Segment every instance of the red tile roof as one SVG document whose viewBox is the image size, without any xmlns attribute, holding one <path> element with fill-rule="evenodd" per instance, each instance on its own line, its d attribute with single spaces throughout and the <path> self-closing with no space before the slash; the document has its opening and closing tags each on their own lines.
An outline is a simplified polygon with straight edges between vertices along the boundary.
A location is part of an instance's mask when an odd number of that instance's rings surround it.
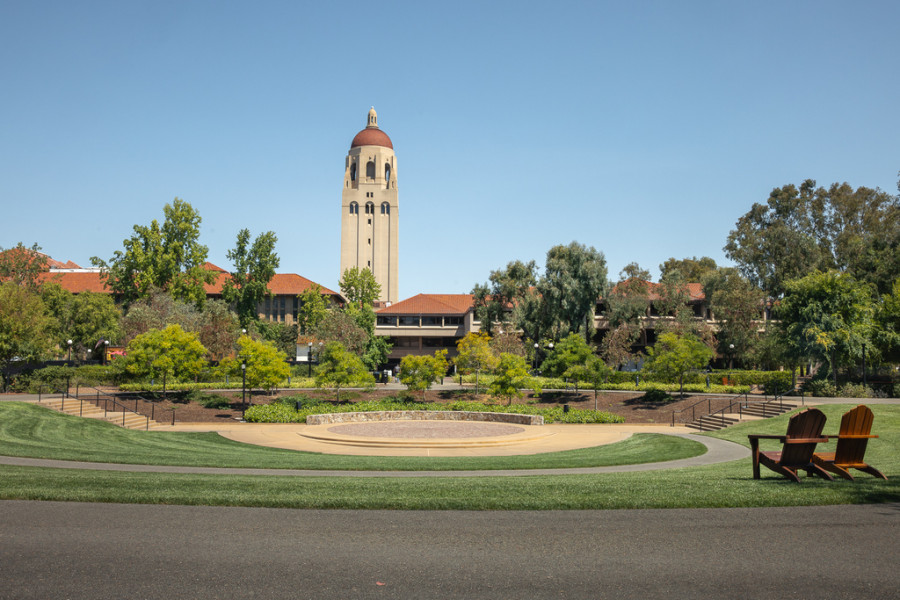
<svg viewBox="0 0 900 600">
<path fill-rule="evenodd" d="M 419 294 L 377 311 L 378 316 L 395 315 L 462 315 L 468 312 L 473 306 L 473 296 L 469 294 Z"/>
<path fill-rule="evenodd" d="M 42 283 L 49 281 L 56 282 L 64 289 L 73 293 L 91 292 L 98 293 L 111 293 L 101 280 L 99 272 L 48 272 L 41 274 L 39 278 Z"/>
<path fill-rule="evenodd" d="M 689 301 L 701 301 L 705 299 L 701 283 L 687 283 L 684 284 L 687 289 Z M 652 301 L 661 299 L 659 289 L 662 284 L 647 281 L 646 284 L 648 292 L 648 299 Z M 612 288 L 614 293 L 619 284 L 617 284 Z"/>
<path fill-rule="evenodd" d="M 56 281 L 65 289 L 73 293 L 79 293 L 89 291 L 99 293 L 111 293 L 102 281 L 99 272 L 49 272 L 40 275 L 41 281 Z M 267 286 L 274 295 L 300 295 L 315 283 L 297 274 L 276 274 Z M 203 286 L 207 295 L 221 295 L 222 288 L 229 275 L 228 273 L 214 265 L 210 265 L 211 271 L 215 271 L 215 278 L 213 283 Z M 323 294 L 338 296 L 340 294 L 320 285 Z"/>
</svg>

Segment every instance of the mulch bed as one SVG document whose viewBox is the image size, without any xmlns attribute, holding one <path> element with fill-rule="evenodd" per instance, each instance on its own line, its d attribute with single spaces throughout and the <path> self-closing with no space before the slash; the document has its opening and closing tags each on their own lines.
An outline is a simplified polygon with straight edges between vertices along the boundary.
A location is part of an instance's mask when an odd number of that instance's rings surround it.
<svg viewBox="0 0 900 600">
<path fill-rule="evenodd" d="M 671 402 L 645 402 L 641 392 L 602 392 L 597 395 L 596 409 L 623 416 L 626 423 L 670 424 L 674 421 L 677 425 L 693 421 L 692 405 L 697 405 L 694 409 L 696 416 L 727 406 L 732 398 L 709 396 L 686 396 L 683 400 L 675 396 Z M 171 397 L 150 402 L 130 400 L 125 402 L 128 407 L 148 416 L 152 413 L 156 420 L 164 423 L 171 422 L 173 409 L 176 422 L 218 422 L 241 419 L 241 391 L 216 392 L 232 401 L 229 408 L 205 408 L 198 403 L 181 401 Z M 514 402 L 534 404 L 538 406 L 551 407 L 567 404 L 572 408 L 583 409 L 595 409 L 594 392 L 571 392 L 545 392 L 535 399 L 531 393 Z M 484 394 L 466 393 L 428 390 L 425 395 L 425 402 L 445 404 L 461 400 L 500 404 L 497 399 Z M 291 390 L 272 395 L 257 393 L 252 396 L 252 404 L 266 404 L 281 396 L 295 396 L 300 395 L 334 402 L 334 392 L 327 390 Z M 342 402 L 356 402 L 364 400 L 374 400 L 395 396 L 403 392 L 396 390 L 376 389 L 368 392 L 356 391 L 341 392 Z M 421 393 L 415 393 L 415 399 L 420 402 Z"/>
</svg>

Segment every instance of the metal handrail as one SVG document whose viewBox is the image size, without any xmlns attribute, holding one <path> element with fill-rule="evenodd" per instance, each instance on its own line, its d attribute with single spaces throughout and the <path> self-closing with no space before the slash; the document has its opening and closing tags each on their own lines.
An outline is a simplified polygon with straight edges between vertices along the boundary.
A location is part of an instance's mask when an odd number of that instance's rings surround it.
<svg viewBox="0 0 900 600">
<path fill-rule="evenodd" d="M 715 411 L 711 411 L 711 399 L 709 399 L 710 412 L 701 416 L 700 418 L 707 417 L 712 417 L 720 413 L 724 416 L 726 412 L 730 411 L 737 405 L 739 419 L 743 420 L 743 409 L 748 407 L 752 404 L 763 406 L 773 404 L 777 402 L 780 409 L 784 410 L 784 393 L 774 396 L 770 401 L 767 396 L 764 401 L 756 401 L 750 400 L 746 392 L 743 396 L 743 400 L 733 401 L 727 406 Z M 704 400 L 701 401 L 677 411 L 672 411 L 672 426 L 675 427 L 675 412 L 680 413 L 701 404 Z M 697 420 L 692 410 L 692 414 L 691 423 Z M 699 428 L 704 431 L 702 423 Z M 801 402 L 803 400 L 801 395 Z"/>
<path fill-rule="evenodd" d="M 145 430 L 149 430 L 149 423 L 153 415 L 153 406 L 151 403 L 151 416 L 142 415 L 138 410 L 138 400 L 145 400 L 142 398 L 136 398 L 134 410 L 130 408 L 123 403 L 118 401 L 113 395 L 102 391 L 91 386 L 85 386 L 96 394 L 92 397 L 88 396 L 86 401 L 94 403 L 99 409 L 101 400 L 103 401 L 104 417 L 105 419 L 109 411 L 109 403 L 112 402 L 114 408 L 122 408 L 122 426 L 125 427 L 126 419 L 128 413 L 146 418 Z M 80 386 L 76 386 L 76 398 L 80 400 Z M 174 409 L 173 411 L 173 425 L 174 423 Z M 118 412 L 118 410 L 114 410 L 111 412 Z"/>
</svg>

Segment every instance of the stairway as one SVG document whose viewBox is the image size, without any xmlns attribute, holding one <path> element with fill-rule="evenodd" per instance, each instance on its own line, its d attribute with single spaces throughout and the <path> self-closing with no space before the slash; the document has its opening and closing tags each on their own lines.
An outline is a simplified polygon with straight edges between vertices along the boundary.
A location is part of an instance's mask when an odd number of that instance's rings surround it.
<svg viewBox="0 0 900 600">
<path fill-rule="evenodd" d="M 797 408 L 797 404 L 787 403 L 782 401 L 778 403 L 770 402 L 749 403 L 743 406 L 740 413 L 718 413 L 702 416 L 684 426 L 701 431 L 712 431 L 719 430 L 742 421 L 774 417 Z"/>
<path fill-rule="evenodd" d="M 41 401 L 39 405 L 70 415 L 101 420 L 129 429 L 136 429 L 143 430 L 148 429 L 148 418 L 137 413 L 120 411 L 116 412 L 110 411 L 106 412 L 89 401 L 70 398 L 54 398 Z M 160 426 L 154 421 L 149 421 L 149 428 L 152 429 Z"/>
</svg>

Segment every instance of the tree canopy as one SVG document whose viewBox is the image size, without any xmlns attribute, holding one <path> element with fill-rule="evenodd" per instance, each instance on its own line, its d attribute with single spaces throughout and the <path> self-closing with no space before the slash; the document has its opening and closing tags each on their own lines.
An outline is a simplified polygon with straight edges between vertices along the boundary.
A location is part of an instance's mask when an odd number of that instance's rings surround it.
<svg viewBox="0 0 900 600">
<path fill-rule="evenodd" d="M 40 252 L 40 247 L 36 242 L 30 249 L 20 242 L 15 247 L 8 249 L 0 248 L 0 283 L 9 282 L 21 286 L 36 287 L 40 285 L 40 275 L 48 271 L 48 264 L 47 257 Z"/>
<path fill-rule="evenodd" d="M 698 339 L 691 335 L 680 336 L 674 333 L 662 333 L 654 346 L 647 348 L 648 358 L 643 367 L 649 372 L 655 374 L 668 381 L 678 381 L 681 386 L 681 395 L 683 395 L 683 376 L 687 372 L 705 367 L 713 357 L 714 353 L 708 346 Z"/>
<path fill-rule="evenodd" d="M 123 242 L 124 250 L 117 250 L 108 262 L 97 257 L 92 257 L 91 262 L 100 269 L 107 286 L 128 305 L 137 300 L 149 296 L 155 288 L 166 291 L 175 298 L 201 306 L 207 297 L 203 285 L 213 281 L 214 274 L 205 267 L 208 251 L 207 247 L 199 243 L 201 216 L 186 202 L 176 197 L 172 204 L 166 204 L 164 208 L 165 219 L 161 227 L 155 218 L 149 226 L 135 225 L 133 235 Z"/>
<path fill-rule="evenodd" d="M 0 360 L 7 369 L 14 359 L 25 360 L 32 360 L 40 358 L 51 349 L 51 329 L 52 323 L 40 295 L 34 291 L 8 281 L 0 284 Z"/>
<path fill-rule="evenodd" d="M 333 389 L 336 395 L 336 400 L 340 401 L 340 389 L 351 385 L 372 386 L 374 382 L 374 378 L 357 355 L 347 350 L 338 342 L 328 342 L 319 356 L 319 366 L 316 371 L 316 386 L 321 387 L 327 387 Z"/>
<path fill-rule="evenodd" d="M 269 294 L 268 285 L 281 262 L 274 248 L 278 238 L 272 230 L 261 234 L 250 245 L 250 233 L 248 229 L 242 229 L 238 234 L 235 248 L 227 252 L 227 257 L 233 262 L 234 268 L 230 278 L 225 281 L 222 291 L 223 300 L 234 305 L 242 325 L 246 327 L 250 321 L 258 320 L 258 306 Z"/>
<path fill-rule="evenodd" d="M 400 381 L 411 391 L 421 391 L 423 400 L 425 399 L 425 393 L 435 381 L 439 381 L 446 374 L 447 368 L 446 350 L 437 350 L 433 356 L 421 355 L 408 355 L 403 357 L 400 364 Z"/>
<path fill-rule="evenodd" d="M 726 255 L 735 262 L 746 277 L 773 298 L 780 298 L 785 292 L 787 282 L 814 272 L 832 270 L 849 273 L 859 280 L 871 283 L 882 293 L 889 293 L 894 280 L 900 273 L 900 199 L 880 190 L 862 187 L 854 189 L 846 183 L 834 184 L 827 188 L 817 187 L 815 180 L 806 180 L 799 187 L 788 185 L 773 190 L 765 204 L 754 204 L 749 212 L 742 216 L 729 234 L 725 247 Z"/>
<path fill-rule="evenodd" d="M 588 341 L 593 331 L 593 317 L 596 304 L 606 290 L 607 282 L 607 269 L 604 255 L 592 247 L 588 247 L 573 241 L 568 246 L 558 245 L 548 250 L 544 275 L 537 287 L 546 305 L 546 310 L 556 324 L 559 337 L 570 332 L 582 333 Z"/>
<path fill-rule="evenodd" d="M 821 360 L 829 365 L 834 376 L 839 366 L 849 360 L 861 360 L 864 350 L 872 358 L 878 358 L 879 346 L 876 342 L 876 305 L 873 299 L 873 284 L 858 281 L 848 274 L 829 271 L 812 273 L 802 278 L 787 283 L 784 297 L 777 309 L 776 315 L 780 320 L 780 328 L 784 334 L 782 338 L 794 356 Z"/>
<path fill-rule="evenodd" d="M 172 324 L 161 330 L 155 329 L 139 335 L 129 342 L 126 355 L 123 359 L 126 371 L 135 375 L 163 379 L 164 390 L 166 379 L 171 378 L 179 380 L 195 376 L 206 364 L 205 356 L 207 352 L 194 332 L 185 332 L 180 325 Z"/>
</svg>

